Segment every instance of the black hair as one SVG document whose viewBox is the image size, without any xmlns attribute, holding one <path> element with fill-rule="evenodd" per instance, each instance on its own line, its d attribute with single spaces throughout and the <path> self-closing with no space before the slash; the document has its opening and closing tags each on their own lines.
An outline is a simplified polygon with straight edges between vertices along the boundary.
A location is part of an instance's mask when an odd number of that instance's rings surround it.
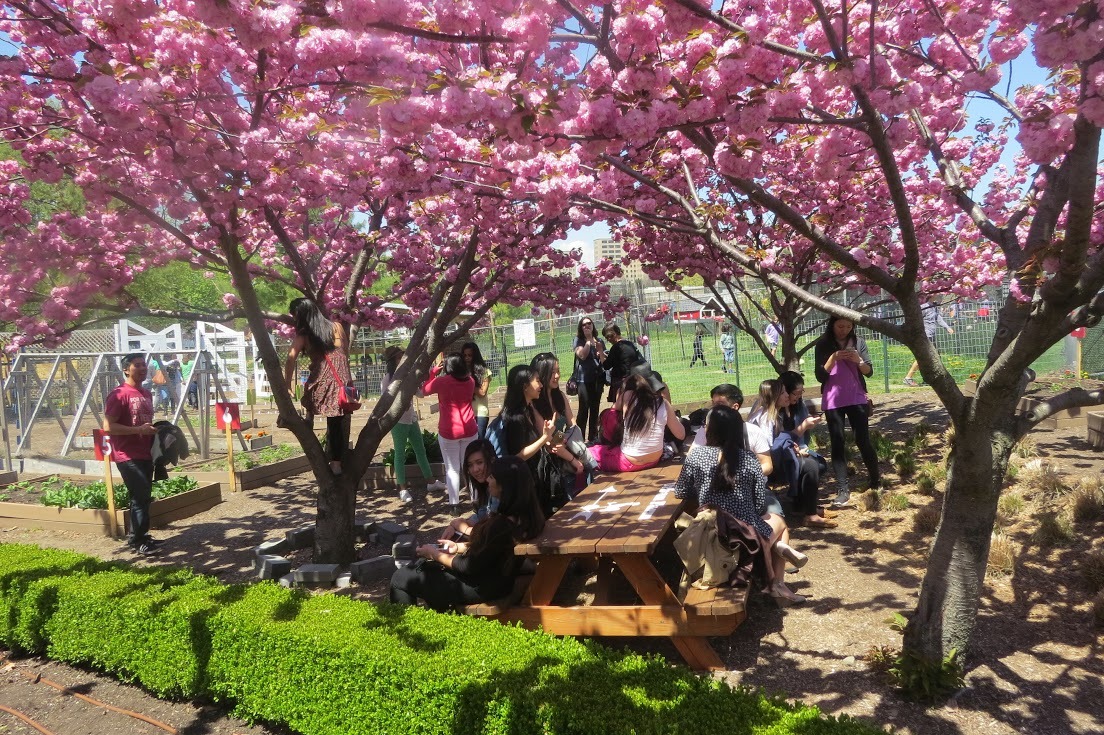
<svg viewBox="0 0 1104 735">
<path fill-rule="evenodd" d="M 624 430 L 626 436 L 639 434 L 647 429 L 654 421 L 659 408 L 662 404 L 663 399 L 653 390 L 646 378 L 637 374 L 630 374 L 625 380 L 622 387 L 622 393 L 628 403 L 624 418 Z"/>
<path fill-rule="evenodd" d="M 501 488 L 501 495 L 497 514 L 513 519 L 515 530 L 515 537 L 520 540 L 531 539 L 540 534 L 544 527 L 545 521 L 536 493 L 533 477 L 528 465 L 515 454 L 496 459 L 491 467 L 491 474 Z"/>
<path fill-rule="evenodd" d="M 142 353 L 130 353 L 121 358 L 120 362 L 122 370 L 125 372 L 129 367 L 131 363 L 138 359 L 145 359 L 145 355 Z"/>
<path fill-rule="evenodd" d="M 619 327 L 616 323 L 610 323 L 603 326 L 602 333 L 604 337 L 611 342 L 614 342 L 621 337 L 621 331 Z"/>
<path fill-rule="evenodd" d="M 501 561 L 501 565 L 497 571 L 505 577 L 513 572 L 515 564 L 515 556 L 513 552 L 517 530 L 515 523 L 505 515 L 490 514 L 472 527 L 468 549 L 464 552 L 464 556 L 483 556 Z"/>
<path fill-rule="evenodd" d="M 744 397 L 740 388 L 732 384 L 720 384 L 713 388 L 710 394 L 711 399 L 719 395 L 727 398 L 730 402 L 738 406 L 743 405 Z"/>
<path fill-rule="evenodd" d="M 804 378 L 799 372 L 788 370 L 781 373 L 779 378 L 787 393 L 792 393 L 799 386 L 804 386 Z"/>
<path fill-rule="evenodd" d="M 857 336 L 855 333 L 853 320 L 835 315 L 831 315 L 826 322 L 825 332 L 818 341 L 834 346 L 837 344 L 834 332 L 834 324 L 838 321 L 842 319 L 852 322 L 852 329 L 845 343 L 853 346 L 857 346 Z"/>
<path fill-rule="evenodd" d="M 482 453 L 489 472 L 494 461 L 497 457 L 494 447 L 488 439 L 477 439 L 466 445 L 461 470 L 461 485 L 468 488 L 472 502 L 476 510 L 487 505 L 488 497 L 486 481 L 481 483 L 468 476 L 467 471 L 468 460 L 473 454 Z"/>
<path fill-rule="evenodd" d="M 554 394 L 551 385 L 551 379 L 558 365 L 559 361 L 556 355 L 550 352 L 543 352 L 535 356 L 530 363 L 530 368 L 534 371 L 541 382 L 542 388 L 540 395 L 533 403 L 538 413 L 546 419 L 551 419 L 553 413 L 563 414 L 566 407 L 566 400 L 562 392 L 557 388 Z"/>
<path fill-rule="evenodd" d="M 511 420 L 526 419 L 528 401 L 525 396 L 525 389 L 532 380 L 536 373 L 527 365 L 514 365 L 507 374 L 506 389 L 501 414 L 505 420 Z"/>
<path fill-rule="evenodd" d="M 745 431 L 744 422 L 738 411 L 726 406 L 715 406 L 708 411 L 706 418 L 706 446 L 719 446 L 721 450 L 717 469 L 713 474 L 711 488 L 714 492 L 731 493 L 738 485 L 741 452 L 745 452 Z"/>
<path fill-rule="evenodd" d="M 468 379 L 470 375 L 467 365 L 460 353 L 451 353 L 445 359 L 443 373 L 461 381 Z"/>
<path fill-rule="evenodd" d="M 588 316 L 584 316 L 579 321 L 577 331 L 576 346 L 580 346 L 586 343 L 586 338 L 583 332 L 583 323 L 590 320 L 592 327 L 592 334 L 596 332 L 596 327 L 592 318 Z"/>
<path fill-rule="evenodd" d="M 320 309 L 312 300 L 305 298 L 296 298 L 289 303 L 289 312 L 293 318 L 296 333 L 306 338 L 313 352 L 322 353 L 332 352 L 336 347 L 334 339 L 334 323 L 324 316 Z"/>
<path fill-rule="evenodd" d="M 473 352 L 473 367 L 480 367 L 487 368 L 485 360 L 478 345 L 474 342 L 466 342 L 462 344 L 460 351 L 461 355 L 469 350 Z"/>
</svg>

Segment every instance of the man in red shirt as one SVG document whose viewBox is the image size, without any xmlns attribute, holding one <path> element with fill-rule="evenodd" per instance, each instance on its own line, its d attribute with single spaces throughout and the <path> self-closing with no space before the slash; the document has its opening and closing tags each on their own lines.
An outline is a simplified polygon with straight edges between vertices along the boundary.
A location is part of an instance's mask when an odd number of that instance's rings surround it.
<svg viewBox="0 0 1104 735">
<path fill-rule="evenodd" d="M 126 381 L 110 393 L 105 402 L 103 429 L 110 434 L 113 458 L 130 496 L 131 530 L 128 543 L 138 554 L 147 555 L 155 553 L 157 544 L 149 535 L 149 513 L 154 467 L 151 449 L 157 431 L 152 424 L 154 413 L 151 392 L 141 387 L 148 371 L 145 356 L 133 352 L 121 360 Z"/>
</svg>

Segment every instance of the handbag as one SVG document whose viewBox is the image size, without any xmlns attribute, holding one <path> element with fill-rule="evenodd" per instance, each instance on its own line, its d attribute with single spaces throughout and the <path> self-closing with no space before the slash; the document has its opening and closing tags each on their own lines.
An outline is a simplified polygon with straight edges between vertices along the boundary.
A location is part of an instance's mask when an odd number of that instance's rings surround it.
<svg viewBox="0 0 1104 735">
<path fill-rule="evenodd" d="M 155 372 L 152 379 L 152 384 L 160 386 L 166 385 L 168 381 L 164 372 L 160 367 Z"/>
<path fill-rule="evenodd" d="M 578 395 L 579 391 L 578 382 L 579 364 L 577 356 L 576 356 L 574 361 L 572 374 L 566 384 L 565 390 L 567 395 L 573 397 Z"/>
<path fill-rule="evenodd" d="M 339 387 L 339 392 L 338 401 L 339 407 L 344 414 L 350 414 L 361 408 L 360 392 L 351 381 L 347 383 L 342 382 L 328 354 L 325 358 Z"/>
</svg>

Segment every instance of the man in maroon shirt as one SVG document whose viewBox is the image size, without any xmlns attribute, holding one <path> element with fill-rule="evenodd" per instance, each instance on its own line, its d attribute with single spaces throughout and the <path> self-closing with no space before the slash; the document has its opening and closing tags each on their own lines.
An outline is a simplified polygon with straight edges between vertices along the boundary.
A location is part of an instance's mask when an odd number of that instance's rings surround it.
<svg viewBox="0 0 1104 735">
<path fill-rule="evenodd" d="M 154 413 L 151 392 L 141 387 L 148 370 L 145 358 L 142 354 L 134 353 L 125 356 L 121 362 L 126 381 L 110 393 L 105 402 L 103 429 L 110 434 L 113 458 L 130 496 L 131 530 L 128 543 L 138 554 L 147 555 L 155 553 L 156 543 L 149 535 L 149 514 L 154 466 L 152 458 L 152 444 L 157 431 L 152 424 Z"/>
</svg>

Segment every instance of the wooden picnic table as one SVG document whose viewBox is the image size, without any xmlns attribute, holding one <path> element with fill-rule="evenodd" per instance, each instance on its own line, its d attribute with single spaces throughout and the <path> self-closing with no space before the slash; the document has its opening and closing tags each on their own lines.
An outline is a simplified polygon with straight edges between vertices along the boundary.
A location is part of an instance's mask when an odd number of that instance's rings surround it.
<svg viewBox="0 0 1104 735">
<path fill-rule="evenodd" d="M 542 535 L 530 542 L 516 546 L 515 552 L 536 561 L 537 570 L 519 604 L 494 611 L 488 616 L 506 622 L 519 622 L 528 628 L 540 627 L 551 634 L 580 636 L 668 636 L 689 665 L 697 669 L 717 670 L 725 668 L 706 637 L 728 635 L 746 618 L 747 589 L 727 588 L 700 590 L 691 587 L 682 598 L 672 590 L 653 563 L 653 553 L 680 513 L 684 502 L 675 497 L 673 487 L 681 467 L 676 464 L 641 472 L 601 476 L 549 519 Z M 598 559 L 598 586 L 593 605 L 555 605 L 553 601 L 573 558 Z M 610 599 L 609 584 L 613 568 L 620 570 L 640 599 L 620 603 Z"/>
</svg>

